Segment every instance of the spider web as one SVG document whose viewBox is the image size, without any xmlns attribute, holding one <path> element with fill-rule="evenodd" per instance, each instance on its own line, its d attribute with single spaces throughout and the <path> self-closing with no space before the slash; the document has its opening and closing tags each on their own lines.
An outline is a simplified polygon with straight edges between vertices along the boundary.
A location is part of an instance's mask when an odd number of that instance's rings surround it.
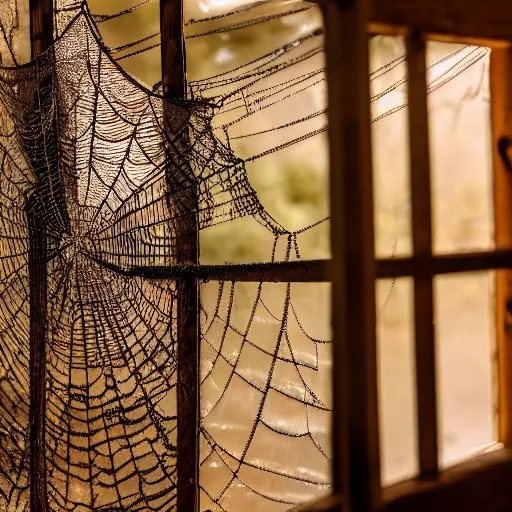
<svg viewBox="0 0 512 512">
<path fill-rule="evenodd" d="M 277 125 L 251 131 L 240 129 L 246 120 L 325 84 L 323 31 L 318 28 L 233 70 L 189 83 L 189 100 L 165 100 L 124 73 L 103 44 L 96 24 L 115 15 L 91 15 L 85 4 L 57 3 L 56 42 L 50 50 L 33 62 L 17 67 L 15 40 L 17 4 L 0 12 L 3 29 L 2 55 L 16 67 L 0 69 L 0 249 L 0 509 L 11 512 L 29 510 L 29 342 L 28 217 L 38 220 L 30 228 L 43 231 L 48 245 L 48 271 L 46 417 L 46 457 L 49 504 L 52 511 L 176 510 L 177 382 L 177 290 L 175 281 L 127 277 L 118 271 L 136 266 L 170 266 L 179 263 L 175 252 L 180 237 L 189 235 L 182 227 L 197 224 L 201 230 L 247 217 L 269 234 L 267 262 L 301 260 L 301 237 L 329 221 L 326 217 L 293 231 L 283 226 L 266 211 L 250 182 L 247 169 L 250 163 L 326 133 L 326 106 L 311 109 Z M 200 471 L 201 511 L 287 510 L 325 493 L 330 489 L 330 333 L 306 322 L 306 311 L 318 303 L 319 325 L 328 325 L 328 285 L 307 284 L 311 302 L 303 302 L 300 283 L 211 282 L 202 285 Z M 258 2 L 222 16 L 222 27 L 212 27 L 219 17 L 189 21 L 189 27 L 200 27 L 190 37 L 206 37 L 296 14 L 307 7 L 294 5 L 264 16 L 253 12 L 263 6 Z M 429 91 L 434 91 L 483 58 L 488 50 L 468 47 L 451 54 L 440 68 L 431 69 Z M 373 72 L 374 102 L 403 86 L 406 79 L 389 81 L 389 73 L 406 63 L 403 57 Z M 192 210 L 182 203 L 192 187 L 198 191 L 198 209 Z M 406 101 L 375 116 L 374 122 L 406 106 Z M 139 52 L 147 41 L 137 41 L 119 51 Z M 249 153 L 234 150 L 236 143 L 250 138 Z M 114 16 L 129 16 L 137 5 Z"/>
</svg>

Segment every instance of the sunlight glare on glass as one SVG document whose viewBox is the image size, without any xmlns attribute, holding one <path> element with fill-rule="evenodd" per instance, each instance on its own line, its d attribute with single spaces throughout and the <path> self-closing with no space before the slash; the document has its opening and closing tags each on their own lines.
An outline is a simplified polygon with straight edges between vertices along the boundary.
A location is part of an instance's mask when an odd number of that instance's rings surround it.
<svg viewBox="0 0 512 512">
<path fill-rule="evenodd" d="M 199 1 L 198 4 L 201 9 L 204 13 L 208 13 L 212 11 L 229 9 L 251 3 L 246 0 L 207 0 L 205 1 Z"/>
<path fill-rule="evenodd" d="M 215 62 L 219 65 L 225 64 L 232 60 L 233 60 L 234 56 L 233 52 L 229 49 L 225 47 L 224 48 L 220 48 L 217 52 L 215 56 Z"/>
<path fill-rule="evenodd" d="M 375 102 L 372 111 L 372 117 L 374 118 L 378 117 L 383 114 L 390 111 L 396 107 L 402 104 L 406 101 L 406 95 L 404 91 L 395 90 L 388 93 L 384 95 Z"/>
</svg>

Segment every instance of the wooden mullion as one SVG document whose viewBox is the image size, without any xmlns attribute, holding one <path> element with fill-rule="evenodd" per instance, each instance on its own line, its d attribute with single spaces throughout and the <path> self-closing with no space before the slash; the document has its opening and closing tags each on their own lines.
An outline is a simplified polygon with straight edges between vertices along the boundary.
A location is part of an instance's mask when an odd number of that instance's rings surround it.
<svg viewBox="0 0 512 512">
<path fill-rule="evenodd" d="M 484 2 L 476 0 L 372 0 L 368 32 L 374 34 L 401 36 L 406 36 L 412 32 L 413 28 L 419 30 L 429 38 L 441 41 L 472 44 L 500 48 L 509 47 L 512 40 L 512 26 L 510 22 L 512 15 L 512 3 L 505 0 L 488 0 Z M 331 0 L 307 0 L 314 3 L 323 4 Z"/>
<path fill-rule="evenodd" d="M 201 281 L 279 282 L 332 282 L 333 264 L 332 260 L 304 260 L 289 262 L 257 263 L 221 265 L 175 265 L 166 267 L 160 266 L 141 266 L 121 267 L 90 255 L 93 261 L 119 274 L 132 277 L 136 276 L 151 279 L 176 279 L 183 276 L 194 277 Z M 380 259 L 376 259 L 376 278 L 391 278 L 424 275 L 434 275 L 512 268 L 512 249 L 499 249 L 494 251 L 485 251 L 470 253 L 448 254 Z"/>
<path fill-rule="evenodd" d="M 512 269 L 512 249 L 502 249 L 502 250 L 455 254 L 433 255 L 424 257 L 418 256 L 399 258 L 381 259 L 377 260 L 377 278 L 387 278 L 428 275 L 436 275 L 454 273 L 482 271 L 494 269 Z"/>
<path fill-rule="evenodd" d="M 414 256 L 427 258 L 431 256 L 432 248 L 429 143 L 426 86 L 426 42 L 420 34 L 414 34 L 406 38 L 408 81 L 409 109 L 410 184 L 411 182 L 413 250 Z M 414 283 L 415 358 L 416 367 L 418 439 L 419 467 L 421 476 L 437 475 L 438 470 L 437 419 L 435 376 L 436 372 L 435 357 L 433 290 L 432 275 L 426 274 L 415 276 Z"/>
<path fill-rule="evenodd" d="M 380 499 L 380 456 L 379 452 L 376 341 L 374 237 L 370 129 L 369 52 L 367 30 L 369 2 L 365 0 L 344 2 L 330 0 L 323 6 L 326 37 L 326 64 L 328 83 L 330 172 L 330 185 L 332 272 L 333 384 L 333 492 L 345 495 L 347 510 L 354 512 L 364 512 L 377 509 Z"/>
<path fill-rule="evenodd" d="M 137 276 L 152 279 L 176 279 L 182 277 L 194 278 L 203 281 L 275 282 L 330 282 L 330 260 L 306 260 L 290 262 L 259 263 L 224 265 L 177 265 L 165 267 L 136 266 L 125 268 L 101 260 L 91 255 L 90 258 L 97 263 L 117 273 L 127 276 Z"/>
<path fill-rule="evenodd" d="M 177 412 L 178 422 L 177 445 L 177 512 L 195 512 L 199 510 L 199 341 L 199 285 L 195 275 L 181 275 L 176 280 L 178 297 L 177 316 L 177 338 L 178 342 L 177 357 Z M 186 99 L 187 93 L 185 48 L 183 29 L 183 0 L 160 0 L 161 51 L 162 59 L 162 81 L 164 97 Z M 197 187 L 189 187 L 185 190 L 178 190 L 182 183 L 194 179 L 192 169 L 187 167 L 187 162 L 177 162 L 168 166 L 167 179 L 171 193 L 169 200 L 169 206 L 174 213 L 183 220 L 176 233 L 176 260 L 179 265 L 199 265 L 199 237 L 197 217 L 194 212 L 198 211 Z M 178 145 L 186 146 L 189 140 L 186 136 Z M 172 129 L 168 123 L 173 120 L 164 118 L 164 125 Z M 186 148 L 176 147 L 178 151 Z M 164 117 L 167 111 L 164 107 Z"/>
<path fill-rule="evenodd" d="M 512 172 L 507 169 L 498 150 L 498 142 L 502 136 L 512 136 L 512 51 L 508 49 L 500 49 L 491 51 L 490 74 L 494 183 L 495 229 L 495 243 L 497 249 L 512 249 Z M 498 403 L 499 407 L 498 426 L 498 439 L 508 447 L 512 447 L 512 269 L 504 269 L 496 272 L 496 329 L 498 349 Z"/>
<path fill-rule="evenodd" d="M 30 26 L 31 48 L 31 54 L 33 60 L 51 47 L 53 40 L 53 0 L 30 0 L 29 6 L 30 12 Z"/>
<path fill-rule="evenodd" d="M 507 46 L 512 38 L 512 26 L 510 22 L 512 18 L 512 2 L 500 0 L 488 0 L 484 2 L 476 0 L 373 0 L 370 21 L 370 30 L 384 33 L 409 34 L 412 28 L 421 30 L 423 34 L 447 41 L 463 40 L 470 43 L 483 46 L 490 45 Z"/>
<path fill-rule="evenodd" d="M 441 472 L 438 478 L 430 480 L 413 479 L 396 484 L 383 490 L 383 505 L 380 512 L 424 512 L 443 511 L 486 512 L 509 512 L 512 499 L 512 451 L 506 448 L 496 449 L 491 449 L 487 452 L 469 459 Z"/>
<path fill-rule="evenodd" d="M 28 269 L 29 278 L 30 354 L 30 403 L 29 407 L 30 441 L 30 512 L 45 512 L 49 510 L 48 503 L 46 469 L 46 421 L 46 348 L 47 326 L 47 268 L 46 264 L 47 242 L 44 218 L 36 214 L 36 208 L 37 198 L 33 195 L 27 204 L 27 216 L 29 240 Z"/>
<path fill-rule="evenodd" d="M 29 407 L 30 443 L 30 512 L 49 512 L 46 469 L 46 357 L 47 319 L 47 242 L 45 217 L 38 211 L 39 199 L 35 191 L 27 202 L 26 209 L 29 239 L 28 267 L 29 283 L 29 310 L 30 314 L 29 333 L 30 403 Z M 53 0 L 29 0 L 30 18 L 31 57 L 34 59 L 50 48 L 53 41 Z"/>
</svg>

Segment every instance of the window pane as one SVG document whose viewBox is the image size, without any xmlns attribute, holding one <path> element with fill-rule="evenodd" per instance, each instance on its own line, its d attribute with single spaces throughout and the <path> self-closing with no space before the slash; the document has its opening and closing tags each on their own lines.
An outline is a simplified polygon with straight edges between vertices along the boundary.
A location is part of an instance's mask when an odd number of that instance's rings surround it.
<svg viewBox="0 0 512 512">
<path fill-rule="evenodd" d="M 254 6 L 247 12 L 204 23 L 192 23 L 187 28 L 187 59 L 190 97 L 206 99 L 215 105 L 212 123 L 214 136 L 236 156 L 236 169 L 225 169 L 219 181 L 236 183 L 239 203 L 235 209 L 223 212 L 227 217 L 217 219 L 200 232 L 201 263 L 214 263 L 326 258 L 330 256 L 328 215 L 329 210 L 326 84 L 323 25 L 319 8 L 308 3 L 277 3 Z M 193 38 L 195 34 L 225 28 L 240 21 L 280 15 L 266 22 Z M 204 2 L 210 7 L 199 18 L 220 14 L 221 10 L 214 2 Z M 279 253 L 274 251 L 274 244 L 285 249 Z"/>
<path fill-rule="evenodd" d="M 201 452 L 200 480 L 202 511 L 285 511 L 329 492 L 331 480 L 330 445 L 331 377 L 330 284 L 295 283 L 288 284 L 226 283 L 210 282 L 201 287 L 203 314 L 201 329 Z"/>
<path fill-rule="evenodd" d="M 372 155 L 374 187 L 375 251 L 377 257 L 405 256 L 411 254 L 411 227 L 410 204 L 408 138 L 408 120 L 405 47 L 403 37 L 375 36 L 370 41 L 370 71 L 372 130 Z"/>
<path fill-rule="evenodd" d="M 429 42 L 427 48 L 427 65 L 437 64 L 429 68 L 427 75 L 432 94 L 428 96 L 432 177 L 433 246 L 435 252 L 454 252 L 489 249 L 493 246 L 492 161 L 490 106 L 488 98 L 488 88 L 489 70 L 488 66 L 489 52 L 487 48 L 435 42 Z"/>
<path fill-rule="evenodd" d="M 435 280 L 435 304 L 437 348 L 438 414 L 439 421 L 440 461 L 443 466 L 465 457 L 472 451 L 495 440 L 494 424 L 493 377 L 493 362 L 495 354 L 494 310 L 494 272 L 484 272 L 438 276 Z"/>
<path fill-rule="evenodd" d="M 388 485 L 398 480 L 413 476 L 417 473 L 418 467 L 416 444 L 417 435 L 416 422 L 415 366 L 414 357 L 414 326 L 412 302 L 412 280 L 408 278 L 394 280 L 378 280 L 376 288 L 378 363 L 378 371 L 381 456 L 381 476 L 383 486 Z"/>
<path fill-rule="evenodd" d="M 231 157 L 219 177 L 215 193 L 219 194 L 229 181 L 240 201 L 235 208 L 229 205 L 213 214 L 214 219 L 200 230 L 201 263 L 258 262 L 273 260 L 326 258 L 330 256 L 328 217 L 329 213 L 325 57 L 321 14 L 318 7 L 308 3 L 291 5 L 287 2 L 267 3 L 247 7 L 247 1 L 218 2 L 206 0 L 184 2 L 188 98 L 206 99 L 213 105 L 212 124 L 214 139 L 205 141 L 204 133 L 195 142 L 194 150 L 203 153 L 213 148 L 215 158 L 227 151 Z M 120 66 L 149 88 L 161 80 L 161 63 L 159 1 L 116 0 L 107 4 L 99 0 L 89 0 L 89 7 L 95 18 L 102 37 Z M 272 249 L 276 243 L 287 247 L 281 257 Z M 62 8 L 71 0 L 59 0 Z M 251 24 L 261 18 L 267 21 Z M 59 16 L 65 18 L 65 10 Z"/>
<path fill-rule="evenodd" d="M 88 0 L 88 5 L 91 12 L 96 18 L 98 28 L 105 43 L 111 50 L 112 56 L 124 70 L 151 89 L 153 85 L 160 81 L 162 76 L 160 38 L 160 1 L 152 0 L 142 2 L 135 0 L 111 0 L 107 3 L 103 0 Z M 123 12 L 121 16 L 115 15 Z"/>
</svg>

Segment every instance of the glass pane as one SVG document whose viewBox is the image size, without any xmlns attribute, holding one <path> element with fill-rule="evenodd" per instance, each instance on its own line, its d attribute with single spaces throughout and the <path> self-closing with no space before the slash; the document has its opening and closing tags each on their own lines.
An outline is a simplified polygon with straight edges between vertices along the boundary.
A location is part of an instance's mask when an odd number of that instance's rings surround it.
<svg viewBox="0 0 512 512">
<path fill-rule="evenodd" d="M 200 232 L 201 262 L 207 264 L 234 262 L 261 262 L 275 260 L 325 258 L 330 256 L 328 230 L 329 203 L 328 190 L 328 162 L 325 73 L 322 21 L 319 8 L 308 3 L 278 2 L 252 5 L 238 0 L 223 2 L 205 0 L 184 3 L 187 71 L 190 98 L 207 99 L 214 108 L 211 117 L 214 139 L 205 141 L 203 132 L 195 145 L 201 150 L 210 145 L 216 154 L 228 152 L 231 157 L 219 177 L 215 192 L 223 195 L 227 181 L 237 188 L 238 204 L 219 208 Z M 161 80 L 159 1 L 116 0 L 107 4 L 99 0 L 90 0 L 89 6 L 102 37 L 118 64 L 149 88 Z M 59 0 L 59 19 L 68 20 L 69 12 L 76 13 L 76 6 L 68 0 Z M 275 253 L 274 244 L 285 246 L 281 257 Z"/>
<path fill-rule="evenodd" d="M 494 426 L 493 375 L 493 361 L 495 356 L 494 305 L 494 272 L 484 272 L 438 276 L 435 280 L 435 303 L 437 350 L 438 405 L 440 450 L 440 463 L 446 465 L 465 457 L 473 451 L 495 440 Z"/>
<path fill-rule="evenodd" d="M 416 442 L 417 437 L 416 420 L 416 397 L 414 349 L 414 325 L 412 301 L 412 279 L 403 278 L 395 280 L 379 280 L 376 285 L 377 309 L 378 377 L 381 456 L 381 471 L 382 485 L 388 485 L 398 480 L 414 476 L 418 469 Z"/>
<path fill-rule="evenodd" d="M 411 227 L 410 204 L 408 138 L 408 119 L 405 50 L 403 37 L 375 36 L 370 41 L 370 71 L 372 130 L 372 150 L 374 189 L 375 251 L 377 257 L 405 256 L 411 253 Z"/>
<path fill-rule="evenodd" d="M 284 511 L 330 492 L 331 473 L 330 460 L 330 416 L 331 406 L 330 285 L 313 283 L 272 284 L 212 282 L 201 286 L 202 319 L 201 330 L 201 464 L 200 469 L 201 511 Z"/>
<path fill-rule="evenodd" d="M 488 100 L 489 60 L 489 49 L 448 43 L 429 42 L 427 48 L 428 77 L 430 90 L 435 93 L 428 95 L 432 178 L 433 247 L 436 253 L 491 249 L 493 244 L 492 150 L 491 143 L 490 104 Z"/>
<path fill-rule="evenodd" d="M 0 37 L 0 65 L 10 67 L 29 62 L 31 56 L 30 29 L 29 0 L 8 0 L 0 3 L 0 22 L 1 26 Z"/>
<path fill-rule="evenodd" d="M 175 340 L 171 329 L 176 310 L 175 282 L 125 277 L 110 271 L 81 256 L 76 264 L 77 270 L 61 275 L 71 259 L 69 249 L 52 261 L 50 266 L 48 293 L 50 298 L 51 328 L 47 348 L 46 457 L 48 488 L 52 510 L 86 510 L 91 506 L 97 510 L 130 509 L 137 500 L 156 510 L 170 510 L 176 506 L 176 455 L 177 433 Z"/>
<path fill-rule="evenodd" d="M 216 105 L 212 121 L 213 133 L 238 159 L 231 179 L 237 184 L 240 201 L 236 211 L 224 212 L 200 233 L 201 263 L 216 263 L 325 258 L 330 256 L 328 220 L 329 213 L 328 160 L 324 39 L 319 7 L 307 3 L 277 3 L 253 6 L 247 11 L 210 21 L 190 23 L 187 29 L 187 59 L 190 97 L 206 99 Z M 204 2 L 202 18 L 221 14 L 236 5 L 220 7 L 214 2 Z M 254 24 L 235 30 L 228 29 L 245 20 L 258 20 L 262 16 L 270 19 L 263 23 Z"/>
<path fill-rule="evenodd" d="M 153 85 L 160 81 L 162 76 L 160 38 L 160 2 L 156 0 L 143 1 L 137 0 L 110 0 L 106 2 L 102 0 L 88 0 L 88 6 L 95 19 L 97 26 L 106 45 L 110 50 L 112 56 L 124 70 L 151 89 Z"/>
</svg>

